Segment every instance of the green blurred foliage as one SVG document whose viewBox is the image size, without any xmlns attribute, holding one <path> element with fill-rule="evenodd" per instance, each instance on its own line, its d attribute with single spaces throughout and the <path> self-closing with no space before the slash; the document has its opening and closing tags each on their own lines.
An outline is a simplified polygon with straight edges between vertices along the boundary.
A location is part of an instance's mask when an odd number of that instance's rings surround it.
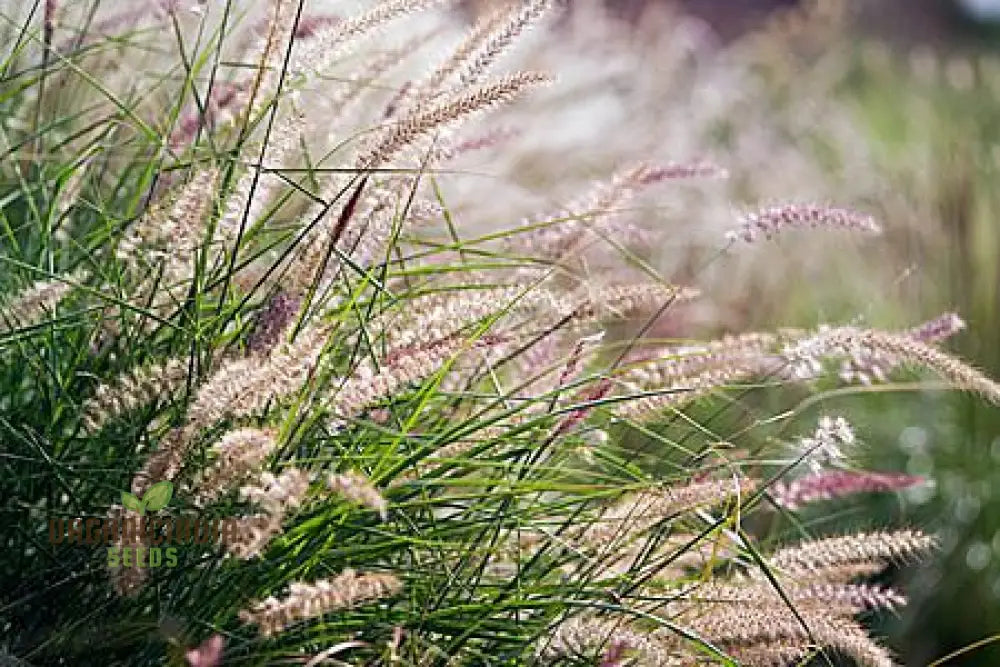
<svg viewBox="0 0 1000 667">
<path fill-rule="evenodd" d="M 914 269 L 910 285 L 899 293 L 910 305 L 903 311 L 930 314 L 954 308 L 969 324 L 947 347 L 995 377 L 1000 375 L 1000 109 L 1000 56 L 990 50 L 952 58 L 918 48 L 907 54 L 891 53 L 878 44 L 861 48 L 844 82 L 843 94 L 867 124 L 894 192 L 917 218 L 886 221 L 891 233 L 899 236 L 889 261 Z M 911 573 L 908 585 L 912 603 L 902 619 L 886 619 L 885 629 L 907 664 L 926 664 L 966 647 L 971 650 L 944 663 L 951 665 L 1000 665 L 1000 644 L 973 649 L 972 644 L 1000 636 L 1000 492 L 1000 409 L 965 396 L 922 392 L 879 396 L 868 393 L 837 400 L 837 408 L 851 415 L 857 429 L 871 444 L 872 465 L 927 476 L 936 481 L 931 489 L 910 494 L 903 510 L 895 500 L 872 496 L 848 509 L 837 529 L 900 520 L 939 531 L 943 548 L 935 561 Z"/>
</svg>

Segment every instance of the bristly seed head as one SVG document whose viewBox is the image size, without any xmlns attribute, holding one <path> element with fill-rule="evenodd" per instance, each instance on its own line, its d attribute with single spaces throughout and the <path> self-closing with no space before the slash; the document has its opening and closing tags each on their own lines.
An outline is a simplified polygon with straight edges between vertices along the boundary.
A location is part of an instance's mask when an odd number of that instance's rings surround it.
<svg viewBox="0 0 1000 667">
<path fill-rule="evenodd" d="M 762 236 L 767 240 L 784 230 L 800 228 L 817 228 L 840 229 L 877 234 L 881 232 L 881 228 L 872 216 L 846 208 L 839 208 L 813 204 L 802 204 L 793 203 L 769 207 L 745 214 L 740 218 L 738 229 L 728 232 L 726 237 L 732 242 L 742 240 L 750 244 Z"/>
<path fill-rule="evenodd" d="M 325 579 L 310 583 L 295 582 L 291 584 L 289 595 L 281 600 L 271 597 L 239 613 L 239 618 L 245 623 L 256 625 L 263 636 L 272 636 L 298 621 L 319 617 L 329 612 L 346 609 L 394 595 L 402 589 L 402 584 L 396 576 L 388 573 L 359 573 L 348 569 L 332 579 Z"/>
</svg>

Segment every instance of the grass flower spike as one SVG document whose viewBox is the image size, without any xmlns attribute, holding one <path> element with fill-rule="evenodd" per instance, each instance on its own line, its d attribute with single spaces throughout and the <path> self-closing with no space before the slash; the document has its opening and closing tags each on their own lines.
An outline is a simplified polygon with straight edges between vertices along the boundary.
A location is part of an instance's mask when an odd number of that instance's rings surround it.
<svg viewBox="0 0 1000 667">
<path fill-rule="evenodd" d="M 0 333 L 5 333 L 37 324 L 47 315 L 51 314 L 56 306 L 73 288 L 74 284 L 86 280 L 86 274 L 81 271 L 63 278 L 36 282 L 23 290 L 0 307 Z"/>
<path fill-rule="evenodd" d="M 787 204 L 764 208 L 758 211 L 745 214 L 739 221 L 739 228 L 726 234 L 730 241 L 742 240 L 750 244 L 760 237 L 769 239 L 785 230 L 799 228 L 823 228 L 848 230 L 874 234 L 881 233 L 881 228 L 871 216 L 850 209 L 830 207 L 812 204 Z"/>
<path fill-rule="evenodd" d="M 376 511 L 384 521 L 387 515 L 388 502 L 366 477 L 356 472 L 351 472 L 340 474 L 332 474 L 326 479 L 329 490 L 352 502 L 365 506 Z"/>
<path fill-rule="evenodd" d="M 346 570 L 332 579 L 323 579 L 311 584 L 292 582 L 289 595 L 283 599 L 270 598 L 239 614 L 242 621 L 256 625 L 263 636 L 270 636 L 298 621 L 321 616 L 332 611 L 345 609 L 395 595 L 403 588 L 401 583 L 394 575 L 379 573 L 359 573 L 352 570 Z"/>
</svg>

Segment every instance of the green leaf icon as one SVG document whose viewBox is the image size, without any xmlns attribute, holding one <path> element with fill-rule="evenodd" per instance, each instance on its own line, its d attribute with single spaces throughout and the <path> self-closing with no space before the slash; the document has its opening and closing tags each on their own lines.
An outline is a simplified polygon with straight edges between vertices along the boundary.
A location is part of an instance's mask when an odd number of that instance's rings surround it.
<svg viewBox="0 0 1000 667">
<path fill-rule="evenodd" d="M 124 507 L 128 509 L 136 512 L 141 515 L 145 513 L 145 508 L 143 502 L 139 500 L 136 496 L 126 491 L 121 491 L 121 500 Z"/>
<path fill-rule="evenodd" d="M 157 483 L 150 487 L 143 496 L 142 503 L 147 510 L 154 511 L 162 509 L 168 504 L 172 496 L 173 490 L 173 486 L 171 482 L 166 480 Z"/>
</svg>

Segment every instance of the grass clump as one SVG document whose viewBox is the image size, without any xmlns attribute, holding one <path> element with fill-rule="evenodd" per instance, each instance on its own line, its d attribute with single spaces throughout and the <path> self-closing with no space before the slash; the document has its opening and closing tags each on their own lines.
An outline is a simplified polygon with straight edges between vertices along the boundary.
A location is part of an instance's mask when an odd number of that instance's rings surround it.
<svg viewBox="0 0 1000 667">
<path fill-rule="evenodd" d="M 778 456 L 763 434 L 801 408 L 766 417 L 758 393 L 789 401 L 839 382 L 844 359 L 884 367 L 927 367 L 947 384 L 997 400 L 994 383 L 913 330 L 787 329 L 696 340 L 656 339 L 647 332 L 700 299 L 694 284 L 673 284 L 641 258 L 647 238 L 624 213 L 636 192 L 682 179 L 723 177 L 726 171 L 703 161 L 629 166 L 564 209 L 483 233 L 451 211 L 439 185 L 454 157 L 471 150 L 504 151 L 503 133 L 490 130 L 489 113 L 555 82 L 548 73 L 524 71 L 489 78 L 517 36 L 555 11 L 545 2 L 530 1 L 480 22 L 436 65 L 411 47 L 380 49 L 374 33 L 400 27 L 410 37 L 426 28 L 434 1 L 388 0 L 347 18 L 316 14 L 297 2 L 273 0 L 258 15 L 235 2 L 191 13 L 171 3 L 140 13 L 82 14 L 116 36 L 95 40 L 87 27 L 65 43 L 50 25 L 70 25 L 80 7 L 45 3 L 42 30 L 29 18 L 5 61 L 4 266 L 0 398 L 8 520 L 4 553 L 4 651 L 30 662 L 218 664 L 340 661 L 355 664 L 790 664 L 836 652 L 862 665 L 893 665 L 891 654 L 862 626 L 859 615 L 905 604 L 901 592 L 859 581 L 930 551 L 935 539 L 915 529 L 770 543 L 757 533 L 766 519 L 796 526 L 789 507 L 853 492 L 892 490 L 876 476 L 811 495 L 775 485 L 803 465 L 842 479 L 856 442 L 847 421 L 828 418 Z M 744 220 L 744 239 L 805 224 L 877 232 L 875 220 L 852 209 L 786 203 Z M 122 68 L 154 81 L 146 90 L 115 86 Z M 146 48 L 150 70 L 136 69 L 124 58 Z M 172 31 L 178 53 L 162 54 L 162 30 Z M 408 80 L 395 86 L 387 72 L 409 68 Z"/>
</svg>

